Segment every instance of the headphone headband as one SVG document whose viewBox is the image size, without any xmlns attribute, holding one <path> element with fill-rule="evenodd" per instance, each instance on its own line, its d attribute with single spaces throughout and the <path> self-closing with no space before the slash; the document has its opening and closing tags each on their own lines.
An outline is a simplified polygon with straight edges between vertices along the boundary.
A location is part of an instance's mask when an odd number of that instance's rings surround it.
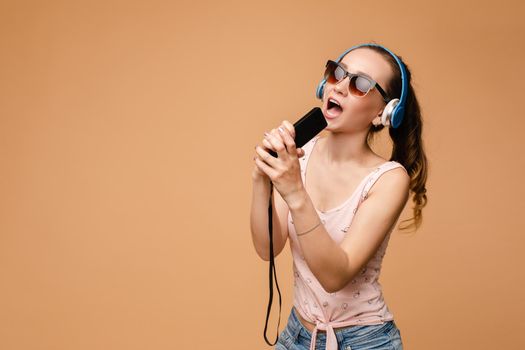
<svg viewBox="0 0 525 350">
<path fill-rule="evenodd" d="M 359 44 L 347 49 L 344 53 L 340 55 L 337 60 L 338 64 L 346 54 L 351 51 L 357 48 L 365 46 L 373 46 L 381 48 L 391 55 L 395 60 L 400 68 L 402 84 L 402 88 L 401 95 L 399 99 L 391 99 L 396 101 L 392 101 L 395 105 L 390 113 L 386 113 L 390 115 L 390 123 L 391 127 L 396 128 L 400 125 L 403 119 L 406 101 L 406 97 L 408 93 L 408 84 L 407 73 L 404 65 L 401 61 L 395 54 L 385 47 L 379 44 L 371 43 L 365 43 L 363 44 Z M 316 93 L 316 98 L 322 99 L 323 95 L 324 86 L 326 82 L 326 79 L 323 79 L 319 84 Z"/>
</svg>

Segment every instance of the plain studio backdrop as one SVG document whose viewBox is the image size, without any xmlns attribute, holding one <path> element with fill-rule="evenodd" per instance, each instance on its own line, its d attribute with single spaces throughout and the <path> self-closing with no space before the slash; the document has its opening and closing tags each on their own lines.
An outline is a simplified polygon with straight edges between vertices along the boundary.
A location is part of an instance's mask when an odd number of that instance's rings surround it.
<svg viewBox="0 0 525 350">
<path fill-rule="evenodd" d="M 327 58 L 335 59 L 350 46 L 371 41 L 384 45 L 403 58 L 411 69 L 424 120 L 423 137 L 429 161 L 428 200 L 420 230 L 411 235 L 393 231 L 380 277 L 386 301 L 394 315 L 407 350 L 524 348 L 525 242 L 523 172 L 525 168 L 523 129 L 525 115 L 523 111 L 525 8 L 522 1 L 171 1 L 4 1 L 0 2 L 0 348 L 8 350 L 179 349 L 269 349 L 263 337 L 268 297 L 268 264 L 258 257 L 252 244 L 249 223 L 254 147 L 267 131 L 286 120 L 293 122 L 321 102 L 314 98 Z M 275 261 L 283 300 L 279 332 L 285 327 L 293 299 L 292 259 L 288 245 Z M 276 339 L 279 306 L 276 289 L 267 337 Z M 373 149 L 389 158 L 391 144 L 385 128 Z M 413 205 L 410 198 L 401 218 L 411 218 Z"/>
</svg>

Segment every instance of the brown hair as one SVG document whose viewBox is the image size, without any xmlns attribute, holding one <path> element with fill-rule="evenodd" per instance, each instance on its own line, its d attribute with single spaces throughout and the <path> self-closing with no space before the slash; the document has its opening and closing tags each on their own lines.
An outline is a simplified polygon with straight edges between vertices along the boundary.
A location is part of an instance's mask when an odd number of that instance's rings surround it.
<svg viewBox="0 0 525 350">
<path fill-rule="evenodd" d="M 407 64 L 403 62 L 402 57 L 396 54 L 398 58 L 405 66 L 407 75 L 408 93 L 406 97 L 406 101 L 404 116 L 400 125 L 396 128 L 388 127 L 389 134 L 393 142 L 393 148 L 390 160 L 396 161 L 403 165 L 411 178 L 410 183 L 410 190 L 413 194 L 413 201 L 415 205 L 413 208 L 414 215 L 412 224 L 399 228 L 402 230 L 414 226 L 416 231 L 422 223 L 422 208 L 427 204 L 427 198 L 425 185 L 427 180 L 428 165 L 422 140 L 422 132 L 423 126 L 420 106 L 414 91 L 411 80 L 411 72 Z M 386 85 L 385 89 L 390 98 L 398 98 L 401 96 L 402 82 L 400 69 L 396 61 L 388 52 L 377 46 L 366 46 L 365 48 L 373 50 L 381 54 L 389 63 L 393 72 L 393 79 Z M 374 139 L 374 134 L 382 130 L 385 126 L 381 124 L 377 126 L 372 124 L 367 135 L 367 142 L 370 146 L 370 141 Z M 402 222 L 411 221 L 408 219 Z"/>
</svg>

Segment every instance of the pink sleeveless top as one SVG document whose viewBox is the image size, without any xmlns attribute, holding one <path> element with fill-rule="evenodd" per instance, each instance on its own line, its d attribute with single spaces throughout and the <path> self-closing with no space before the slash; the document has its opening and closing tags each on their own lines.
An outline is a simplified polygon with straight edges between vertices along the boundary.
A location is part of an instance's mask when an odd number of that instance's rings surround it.
<svg viewBox="0 0 525 350">
<path fill-rule="evenodd" d="M 326 330 L 326 350 L 337 350 L 337 340 L 333 328 L 358 325 L 380 324 L 393 319 L 393 315 L 388 308 L 383 297 L 381 286 L 378 280 L 381 268 L 381 263 L 387 247 L 390 235 L 397 222 L 392 227 L 374 255 L 355 278 L 342 289 L 333 293 L 326 292 L 309 268 L 302 254 L 290 212 L 288 216 L 288 224 L 290 244 L 293 260 L 294 282 L 294 296 L 293 305 L 303 318 L 317 325 L 312 333 L 310 349 L 315 350 L 317 329 Z M 368 191 L 379 177 L 387 171 L 403 165 L 395 161 L 387 161 L 374 170 L 364 178 L 350 197 L 340 205 L 327 211 L 316 210 L 325 228 L 335 242 L 340 243 L 343 239 L 361 202 L 367 198 Z M 317 135 L 302 147 L 305 152 L 304 157 L 300 158 L 301 173 L 304 184 L 306 167 L 312 150 L 316 142 L 321 137 Z"/>
</svg>

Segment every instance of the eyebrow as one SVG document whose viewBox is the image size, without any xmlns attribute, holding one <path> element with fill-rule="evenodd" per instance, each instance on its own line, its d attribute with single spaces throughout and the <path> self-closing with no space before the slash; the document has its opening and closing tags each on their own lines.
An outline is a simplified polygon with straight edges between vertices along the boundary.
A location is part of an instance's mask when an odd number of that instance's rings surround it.
<svg viewBox="0 0 525 350">
<path fill-rule="evenodd" d="M 364 72 L 358 70 L 354 73 L 358 73 L 366 76 L 371 79 L 375 81 L 371 76 Z M 348 72 L 348 68 L 347 65 L 342 62 L 339 62 L 340 66 L 341 64 Z"/>
</svg>

